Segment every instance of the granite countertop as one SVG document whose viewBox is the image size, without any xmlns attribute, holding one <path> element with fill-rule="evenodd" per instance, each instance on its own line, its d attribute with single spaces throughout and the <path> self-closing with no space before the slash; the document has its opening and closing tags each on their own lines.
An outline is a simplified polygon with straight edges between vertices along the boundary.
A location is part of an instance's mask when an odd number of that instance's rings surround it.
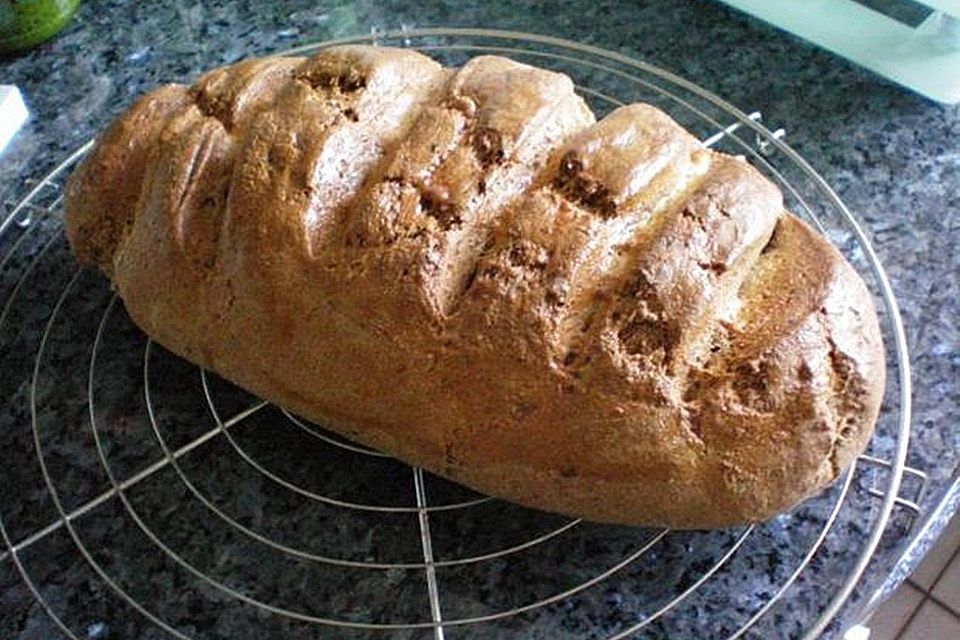
<svg viewBox="0 0 960 640">
<path fill-rule="evenodd" d="M 302 618 L 347 611 L 347 620 L 385 622 L 434 616 L 423 574 L 413 480 L 400 464 L 328 445 L 320 454 L 302 444 L 306 427 L 268 406 L 213 436 L 197 370 L 143 341 L 97 274 L 75 273 L 56 216 L 35 221 L 33 237 L 16 229 L 0 239 L 0 255 L 16 254 L 0 267 L 0 301 L 14 300 L 0 325 L 0 445 L 9 464 L 0 465 L 0 533 L 11 542 L 26 541 L 15 554 L 0 544 L 0 637 L 24 640 L 59 637 L 374 638 L 435 638 L 431 629 L 373 631 L 307 624 Z M 56 40 L 0 65 L 0 81 L 21 87 L 32 119 L 0 159 L 0 200 L 7 209 L 40 177 L 101 129 L 139 94 L 163 82 L 189 80 L 207 68 L 316 41 L 400 28 L 466 26 L 538 32 L 588 43 L 648 61 L 696 82 L 745 110 L 761 110 L 865 222 L 901 305 L 913 370 L 914 412 L 908 463 L 930 476 L 917 519 L 898 509 L 842 620 L 846 625 L 872 594 L 895 587 L 957 507 L 960 440 L 960 337 L 956 321 L 960 286 L 960 108 L 934 104 L 781 32 L 711 2 L 652 0 L 534 3 L 292 0 L 279 2 L 161 0 L 149 2 L 85 1 L 71 25 Z M 477 556 L 547 535 L 534 552 L 437 567 L 444 619 L 487 615 L 584 581 L 645 547 L 635 561 L 593 588 L 510 620 L 447 629 L 447 637 L 605 637 L 646 619 L 673 595 L 693 588 L 692 595 L 641 631 L 649 636 L 727 635 L 749 618 L 788 578 L 796 550 L 815 538 L 839 487 L 794 513 L 758 528 L 737 552 L 744 530 L 672 534 L 582 525 L 496 502 L 430 514 L 436 559 Z M 757 637 L 798 636 L 853 562 L 843 549 L 861 544 L 878 503 L 864 496 L 856 479 L 851 500 L 818 556 L 757 628 Z M 223 382 L 211 380 L 211 397 L 224 420 L 257 401 Z M 362 508 L 331 515 L 328 503 L 304 500 L 328 490 L 345 491 L 337 500 L 388 506 L 373 522 Z M 432 505 L 479 500 L 466 490 L 429 476 L 424 482 Z M 116 491 L 101 464 L 101 454 L 119 482 L 161 460 L 155 472 Z M 62 527 L 45 474 L 66 512 L 94 502 Z M 86 383 L 92 353 L 101 372 L 90 385 L 98 400 L 88 413 Z M 253 468 L 307 483 L 291 492 Z M 152 397 L 142 394 L 144 358 L 151 364 Z M 256 600 L 301 613 L 299 621 L 283 612 L 248 605 Z M 313 562 L 337 549 L 347 565 Z M 17 292 L 12 287 L 36 257 L 38 266 Z M 253 451 L 255 465 L 237 463 L 237 456 Z M 728 561 L 714 577 L 708 569 L 724 557 Z M 164 456 L 201 436 L 204 443 Z M 368 562 L 408 565 L 369 569 Z M 102 431 L 99 441 L 89 437 L 91 425 Z M 47 469 L 38 466 L 37 442 Z"/>
</svg>

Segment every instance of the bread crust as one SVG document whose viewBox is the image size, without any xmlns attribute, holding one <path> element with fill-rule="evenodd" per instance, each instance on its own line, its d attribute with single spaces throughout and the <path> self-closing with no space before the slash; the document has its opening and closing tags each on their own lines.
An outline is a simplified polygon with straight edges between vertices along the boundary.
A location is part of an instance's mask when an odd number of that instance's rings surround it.
<svg viewBox="0 0 960 640">
<path fill-rule="evenodd" d="M 167 85 L 144 96 L 107 131 L 67 184 L 67 235 L 80 262 L 98 266 L 110 277 L 135 323 L 166 348 L 260 395 L 356 440 L 486 493 L 531 506 L 600 521 L 679 528 L 717 527 L 761 520 L 789 508 L 829 484 L 862 451 L 872 432 L 884 387 L 884 356 L 876 314 L 867 287 L 829 242 L 784 209 L 780 192 L 744 160 L 707 150 L 666 115 L 647 104 L 626 105 L 597 122 L 566 76 L 487 55 L 452 71 L 413 51 L 345 45 L 309 57 L 252 60 L 209 72 L 190 87 Z"/>
</svg>

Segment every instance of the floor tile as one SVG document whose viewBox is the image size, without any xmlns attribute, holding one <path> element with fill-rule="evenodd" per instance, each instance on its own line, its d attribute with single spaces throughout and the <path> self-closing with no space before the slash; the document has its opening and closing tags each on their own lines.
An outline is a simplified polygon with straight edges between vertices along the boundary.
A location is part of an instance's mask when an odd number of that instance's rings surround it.
<svg viewBox="0 0 960 640">
<path fill-rule="evenodd" d="M 905 632 L 900 636 L 900 640 L 955 640 L 960 637 L 960 620 L 946 609 L 931 600 L 927 600 L 910 623 Z"/>
<path fill-rule="evenodd" d="M 870 631 L 870 640 L 893 640 L 906 625 L 907 620 L 917 607 L 923 602 L 923 593 L 909 584 L 903 584 L 874 612 L 866 624 Z"/>
<path fill-rule="evenodd" d="M 950 524 L 945 528 L 936 544 L 931 549 L 911 576 L 911 580 L 925 590 L 931 589 L 937 576 L 960 546 L 960 514 L 954 516 Z"/>
<path fill-rule="evenodd" d="M 936 597 L 956 613 L 960 616 L 960 554 L 955 554 L 949 566 L 943 573 L 931 592 Z"/>
</svg>

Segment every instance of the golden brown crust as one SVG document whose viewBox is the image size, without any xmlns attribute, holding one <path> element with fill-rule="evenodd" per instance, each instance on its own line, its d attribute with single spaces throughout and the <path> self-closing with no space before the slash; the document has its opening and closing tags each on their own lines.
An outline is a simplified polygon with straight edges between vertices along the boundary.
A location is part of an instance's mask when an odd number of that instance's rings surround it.
<svg viewBox="0 0 960 640">
<path fill-rule="evenodd" d="M 108 272 L 134 320 L 159 343 L 261 395 L 369 445 L 491 494 L 529 505 L 604 521 L 676 527 L 719 526 L 767 518 L 827 485 L 865 447 L 878 411 L 885 367 L 876 315 L 863 282 L 828 242 L 783 209 L 779 191 L 743 160 L 705 150 L 665 114 L 647 105 L 624 106 L 597 123 L 565 76 L 485 55 L 452 72 L 413 51 L 339 46 L 307 59 L 253 60 L 210 72 L 190 88 L 168 86 L 144 97 L 110 129 L 70 181 L 66 200 L 68 234 L 78 258 Z"/>
</svg>

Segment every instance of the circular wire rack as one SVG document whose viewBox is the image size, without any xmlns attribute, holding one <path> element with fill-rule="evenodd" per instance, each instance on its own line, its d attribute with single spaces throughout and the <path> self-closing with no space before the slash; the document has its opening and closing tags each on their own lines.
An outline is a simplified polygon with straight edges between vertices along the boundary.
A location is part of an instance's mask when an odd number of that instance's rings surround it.
<svg viewBox="0 0 960 640">
<path fill-rule="evenodd" d="M 426 29 L 384 33 L 299 47 L 280 55 L 307 55 L 334 44 L 361 42 L 416 48 L 451 66 L 480 54 L 497 54 L 569 74 L 599 117 L 621 104 L 644 101 L 662 108 L 707 145 L 745 156 L 783 190 L 788 206 L 830 238 L 862 275 L 876 296 L 888 357 L 888 383 L 881 417 L 867 453 L 829 490 L 770 522 L 728 530 L 689 532 L 605 526 L 526 509 L 481 495 L 338 437 L 167 353 L 136 330 L 102 276 L 76 268 L 63 233 L 60 207 L 64 175 L 91 149 L 91 140 L 36 183 L 0 224 L 0 408 L 0 435 L 5 452 L 0 486 L 10 487 L 0 504 L 0 560 L 10 563 L 42 614 L 64 637 L 284 638 L 452 638 L 817 637 L 853 622 L 846 606 L 879 542 L 897 500 L 908 442 L 911 388 L 903 329 L 887 278 L 860 225 L 822 178 L 755 113 L 745 113 L 683 78 L 620 54 L 547 36 L 471 29 Z"/>
</svg>

